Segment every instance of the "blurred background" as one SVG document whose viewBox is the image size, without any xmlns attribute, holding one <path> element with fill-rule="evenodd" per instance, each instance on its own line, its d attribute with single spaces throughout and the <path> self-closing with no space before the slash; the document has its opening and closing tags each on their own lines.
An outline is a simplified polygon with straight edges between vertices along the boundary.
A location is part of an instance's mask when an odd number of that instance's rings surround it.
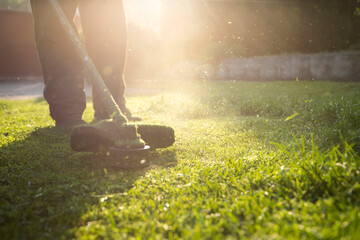
<svg viewBox="0 0 360 240">
<path fill-rule="evenodd" d="M 223 80 L 292 80 L 298 77 L 307 80 L 326 80 L 359 81 L 360 57 L 360 0 L 124 0 L 128 23 L 128 55 L 126 77 L 128 82 L 152 79 L 170 79 L 181 78 Z M 35 47 L 30 5 L 28 0 L 0 0 L 0 78 L 23 78 L 40 77 L 41 73 Z"/>
</svg>

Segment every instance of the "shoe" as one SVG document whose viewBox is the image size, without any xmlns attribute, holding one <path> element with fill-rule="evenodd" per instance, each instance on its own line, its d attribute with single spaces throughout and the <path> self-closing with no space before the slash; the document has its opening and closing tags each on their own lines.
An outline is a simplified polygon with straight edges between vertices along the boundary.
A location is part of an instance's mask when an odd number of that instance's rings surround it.
<svg viewBox="0 0 360 240">
<path fill-rule="evenodd" d="M 138 121 L 142 121 L 142 118 L 141 118 L 137 116 L 132 115 L 128 116 L 125 115 L 129 121 L 138 122 Z"/>
<path fill-rule="evenodd" d="M 71 132 L 71 130 L 75 127 L 79 125 L 85 125 L 88 123 L 84 121 L 84 120 L 76 118 L 68 118 L 62 121 L 56 121 L 56 127 L 62 128 L 63 129 L 67 132 Z"/>
<path fill-rule="evenodd" d="M 125 116 L 127 119 L 128 120 L 133 122 L 142 121 L 142 118 L 137 116 L 132 115 L 132 114 L 126 107 L 126 110 L 121 110 L 121 111 Z M 92 124 L 96 123 L 100 121 L 110 119 L 110 117 L 108 116 L 101 116 L 103 115 L 99 116 L 95 115 L 91 123 Z"/>
<path fill-rule="evenodd" d="M 142 118 L 141 118 L 137 116 L 132 115 L 131 111 L 124 105 L 123 106 L 119 106 L 121 111 L 126 117 L 129 121 L 142 121 Z"/>
</svg>

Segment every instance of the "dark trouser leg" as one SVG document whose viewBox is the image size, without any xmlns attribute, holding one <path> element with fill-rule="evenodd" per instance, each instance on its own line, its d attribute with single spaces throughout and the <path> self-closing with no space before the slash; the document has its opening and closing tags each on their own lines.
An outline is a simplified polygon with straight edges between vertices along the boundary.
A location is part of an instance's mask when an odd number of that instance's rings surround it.
<svg viewBox="0 0 360 240">
<path fill-rule="evenodd" d="M 34 22 L 36 43 L 41 64 L 45 83 L 44 97 L 49 104 L 51 117 L 55 120 L 57 125 L 66 124 L 69 120 L 73 121 L 80 120 L 83 112 L 86 106 L 85 94 L 83 88 L 83 66 L 74 52 L 70 41 L 47 0 L 31 0 Z M 76 9 L 77 1 L 73 0 L 59 0 L 60 3 L 69 20 L 72 20 Z"/>
<path fill-rule="evenodd" d="M 85 45 L 89 55 L 93 61 L 115 100 L 124 114 L 126 114 L 125 100 L 124 96 L 125 84 L 123 75 L 126 56 L 126 20 L 122 0 L 79 0 L 79 8 L 83 30 L 85 38 Z M 93 103 L 95 111 L 95 117 L 100 119 L 109 117 L 106 113 L 97 93 L 96 90 L 93 90 Z"/>
</svg>

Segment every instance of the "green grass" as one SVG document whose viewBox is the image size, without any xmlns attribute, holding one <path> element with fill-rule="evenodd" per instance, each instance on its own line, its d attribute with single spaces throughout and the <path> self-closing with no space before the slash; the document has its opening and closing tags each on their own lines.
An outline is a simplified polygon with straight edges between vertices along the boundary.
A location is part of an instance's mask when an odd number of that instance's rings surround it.
<svg viewBox="0 0 360 240">
<path fill-rule="evenodd" d="M 297 82 L 246 83 L 197 82 L 185 83 L 159 84 L 161 91 L 157 94 L 133 96 L 128 98 L 129 107 L 148 122 L 167 124 L 175 128 L 176 142 L 173 147 L 152 152 L 153 166 L 137 171 L 117 171 L 107 166 L 102 155 L 72 152 L 68 144 L 69 135 L 53 126 L 53 122 L 48 115 L 47 104 L 43 100 L 0 101 L 0 236 L 5 239 L 67 239 L 71 238 L 88 239 L 237 239 L 241 238 L 266 239 L 357 239 L 360 233 L 360 83 Z M 93 113 L 90 102 L 84 118 L 90 122 Z"/>
</svg>

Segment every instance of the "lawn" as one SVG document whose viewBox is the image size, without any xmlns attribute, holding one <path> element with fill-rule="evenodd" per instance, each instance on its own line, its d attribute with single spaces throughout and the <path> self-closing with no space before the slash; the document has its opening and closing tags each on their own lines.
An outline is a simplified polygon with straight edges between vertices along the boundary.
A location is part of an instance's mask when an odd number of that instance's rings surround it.
<svg viewBox="0 0 360 240">
<path fill-rule="evenodd" d="M 102 154 L 78 153 L 71 150 L 68 141 L 70 135 L 55 127 L 49 116 L 46 102 L 39 100 L 0 101 L 0 236 L 4 239 L 105 239 L 243 239 L 359 239 L 360 229 L 360 83 L 304 82 L 200 82 L 161 84 L 157 93 L 128 96 L 129 107 L 146 122 L 171 125 L 175 130 L 177 140 L 172 147 L 151 152 L 152 165 L 142 170 L 125 171 L 111 168 Z M 84 118 L 90 122 L 93 114 L 90 100 Z"/>
</svg>

